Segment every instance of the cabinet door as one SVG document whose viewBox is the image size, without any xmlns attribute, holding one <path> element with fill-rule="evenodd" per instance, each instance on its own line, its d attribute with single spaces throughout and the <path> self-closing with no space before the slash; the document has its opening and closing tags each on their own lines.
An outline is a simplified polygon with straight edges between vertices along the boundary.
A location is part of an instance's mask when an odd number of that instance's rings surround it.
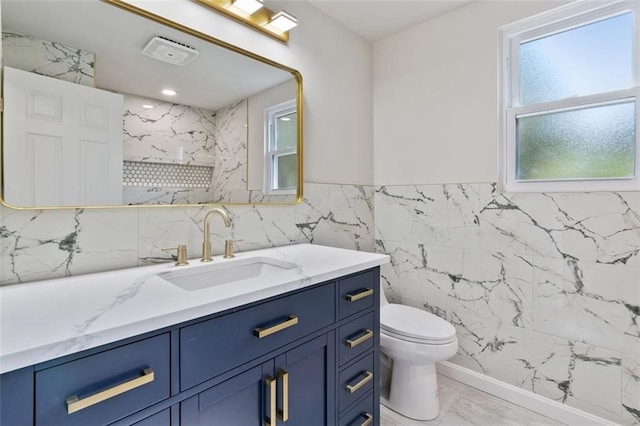
<svg viewBox="0 0 640 426">
<path fill-rule="evenodd" d="M 269 392 L 269 381 L 266 379 L 272 375 L 273 362 L 257 366 L 200 393 L 186 400 L 181 403 L 181 425 L 190 426 L 214 426 L 218 425 L 223 426 L 263 426 L 265 422 L 266 398 L 270 397 Z"/>
<path fill-rule="evenodd" d="M 329 333 L 299 346 L 276 358 L 275 367 L 275 373 L 277 384 L 277 396 L 278 426 L 325 426 L 334 423 L 334 415 L 335 409 L 332 396 L 328 396 L 328 389 L 333 389 L 334 366 L 333 341 L 333 333 Z"/>
</svg>

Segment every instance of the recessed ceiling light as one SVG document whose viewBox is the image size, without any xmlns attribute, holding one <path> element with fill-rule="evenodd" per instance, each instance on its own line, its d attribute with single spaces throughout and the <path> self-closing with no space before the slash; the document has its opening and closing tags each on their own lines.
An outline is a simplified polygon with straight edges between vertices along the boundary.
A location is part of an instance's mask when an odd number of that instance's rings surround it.
<svg viewBox="0 0 640 426">
<path fill-rule="evenodd" d="M 152 109 L 155 107 L 152 105 L 148 104 L 144 104 L 141 106 L 145 109 Z"/>
<path fill-rule="evenodd" d="M 162 92 L 162 94 L 169 96 L 174 96 L 178 93 L 177 92 L 171 89 L 163 89 Z"/>
</svg>

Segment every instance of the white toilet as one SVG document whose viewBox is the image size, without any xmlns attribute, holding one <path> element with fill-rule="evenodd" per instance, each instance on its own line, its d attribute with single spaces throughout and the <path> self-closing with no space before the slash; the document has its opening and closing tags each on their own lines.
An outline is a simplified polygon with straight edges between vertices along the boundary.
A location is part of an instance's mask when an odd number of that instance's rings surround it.
<svg viewBox="0 0 640 426">
<path fill-rule="evenodd" d="M 450 358 L 457 352 L 458 344 L 455 328 L 448 322 L 426 311 L 403 305 L 389 303 L 381 287 L 380 338 L 381 353 L 392 359 L 391 383 L 388 400 L 382 396 L 381 401 L 385 406 L 402 415 L 417 420 L 430 420 L 438 417 L 439 405 L 435 364 Z"/>
</svg>

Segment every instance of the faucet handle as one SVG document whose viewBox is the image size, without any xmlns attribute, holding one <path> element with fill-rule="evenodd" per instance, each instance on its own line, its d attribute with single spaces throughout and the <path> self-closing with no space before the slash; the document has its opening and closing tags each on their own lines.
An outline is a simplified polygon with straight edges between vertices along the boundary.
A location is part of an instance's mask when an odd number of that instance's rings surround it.
<svg viewBox="0 0 640 426">
<path fill-rule="evenodd" d="M 173 250 L 177 250 L 177 260 L 175 264 L 177 266 L 184 266 L 190 264 L 187 260 L 187 252 L 186 245 L 182 244 L 181 244 L 176 247 L 163 248 L 160 250 L 164 251 Z"/>
<path fill-rule="evenodd" d="M 233 245 L 234 241 L 232 240 L 226 240 L 225 243 L 225 247 L 224 254 L 223 258 L 227 259 L 230 258 L 234 258 L 235 256 L 233 252 Z"/>
</svg>

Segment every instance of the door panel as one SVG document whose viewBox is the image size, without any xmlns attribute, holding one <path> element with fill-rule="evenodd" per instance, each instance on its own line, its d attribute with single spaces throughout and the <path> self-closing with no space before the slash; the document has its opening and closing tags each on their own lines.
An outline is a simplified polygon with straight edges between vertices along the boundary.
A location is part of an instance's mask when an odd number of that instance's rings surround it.
<svg viewBox="0 0 640 426">
<path fill-rule="evenodd" d="M 16 206 L 85 205 L 118 205 L 122 204 L 123 99 L 122 95 L 83 86 L 32 73 L 4 67 L 4 99 L 6 104 L 3 123 L 4 195 L 7 202 Z"/>
</svg>

